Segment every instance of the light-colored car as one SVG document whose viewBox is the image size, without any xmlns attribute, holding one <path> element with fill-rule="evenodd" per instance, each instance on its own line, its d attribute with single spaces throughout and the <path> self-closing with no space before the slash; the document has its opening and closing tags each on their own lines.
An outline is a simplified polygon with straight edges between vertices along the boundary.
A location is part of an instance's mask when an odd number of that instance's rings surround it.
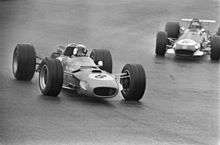
<svg viewBox="0 0 220 145">
<path fill-rule="evenodd" d="M 41 91 L 44 95 L 57 96 L 60 92 L 62 88 L 70 89 L 75 91 L 80 94 L 84 94 L 90 96 L 105 98 L 110 98 L 114 97 L 121 91 L 122 94 L 125 100 L 131 100 L 136 101 L 140 100 L 143 96 L 145 91 L 146 85 L 146 79 L 145 72 L 142 66 L 138 64 L 126 64 L 123 68 L 121 73 L 117 74 L 112 74 L 112 57 L 109 50 L 103 49 L 93 49 L 89 54 L 87 49 L 84 45 L 80 44 L 76 44 L 72 44 L 67 46 L 59 46 L 57 51 L 53 52 L 50 57 L 47 57 L 43 59 L 36 55 L 33 45 L 29 44 L 17 44 L 17 45 L 14 51 L 13 60 L 13 74 L 17 80 L 21 80 L 30 81 L 32 78 L 35 72 L 39 72 L 39 87 Z"/>
</svg>

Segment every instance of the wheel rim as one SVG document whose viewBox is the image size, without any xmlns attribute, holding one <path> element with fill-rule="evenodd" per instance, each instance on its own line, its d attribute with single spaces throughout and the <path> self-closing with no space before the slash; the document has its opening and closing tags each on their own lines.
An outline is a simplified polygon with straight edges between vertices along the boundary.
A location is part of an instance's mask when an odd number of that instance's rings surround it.
<svg viewBox="0 0 220 145">
<path fill-rule="evenodd" d="M 91 60 L 92 58 L 95 63 L 95 57 L 93 52 L 91 52 L 90 56 Z"/>
<path fill-rule="evenodd" d="M 125 78 L 121 79 L 121 83 L 123 88 L 122 91 L 124 94 L 128 93 L 130 89 L 129 90 L 130 82 L 131 82 L 130 77 Z M 125 73 L 130 76 L 130 74 L 128 70 L 124 70 L 123 74 L 124 73 Z"/>
<path fill-rule="evenodd" d="M 16 50 L 13 57 L 13 74 L 16 74 L 18 67 L 18 58 Z"/>
<path fill-rule="evenodd" d="M 48 73 L 48 69 L 46 65 L 44 65 L 41 69 L 39 78 L 39 82 L 41 89 L 45 89 L 46 88 Z"/>
</svg>

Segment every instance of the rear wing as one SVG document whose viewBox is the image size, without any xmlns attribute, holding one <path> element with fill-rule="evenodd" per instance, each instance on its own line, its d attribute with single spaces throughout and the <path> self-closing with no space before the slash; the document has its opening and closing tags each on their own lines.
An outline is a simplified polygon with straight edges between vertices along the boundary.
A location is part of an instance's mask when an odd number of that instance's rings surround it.
<svg viewBox="0 0 220 145">
<path fill-rule="evenodd" d="M 206 23 L 216 23 L 216 21 L 214 20 L 206 20 L 200 19 L 199 22 Z M 180 20 L 186 22 L 190 22 L 194 19 L 182 19 Z"/>
</svg>

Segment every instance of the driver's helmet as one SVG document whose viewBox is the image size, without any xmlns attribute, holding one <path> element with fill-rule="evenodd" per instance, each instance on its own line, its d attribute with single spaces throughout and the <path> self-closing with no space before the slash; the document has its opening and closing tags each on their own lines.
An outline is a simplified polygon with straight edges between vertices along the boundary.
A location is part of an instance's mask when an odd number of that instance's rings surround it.
<svg viewBox="0 0 220 145">
<path fill-rule="evenodd" d="M 76 47 L 76 43 L 70 43 L 65 47 L 74 47 L 72 48 Z"/>
<path fill-rule="evenodd" d="M 66 47 L 65 52 L 64 50 L 64 55 L 67 56 L 71 57 L 73 55 L 73 51 L 76 46 L 76 44 L 74 43 L 69 43 Z"/>
<path fill-rule="evenodd" d="M 202 27 L 200 21 L 197 19 L 193 19 L 190 25 L 190 28 L 195 29 L 201 29 Z"/>
<path fill-rule="evenodd" d="M 76 56 L 86 56 L 86 55 L 88 51 L 86 47 L 87 46 L 85 46 L 81 44 L 77 44 L 74 49 L 73 51 L 73 55 Z"/>
</svg>

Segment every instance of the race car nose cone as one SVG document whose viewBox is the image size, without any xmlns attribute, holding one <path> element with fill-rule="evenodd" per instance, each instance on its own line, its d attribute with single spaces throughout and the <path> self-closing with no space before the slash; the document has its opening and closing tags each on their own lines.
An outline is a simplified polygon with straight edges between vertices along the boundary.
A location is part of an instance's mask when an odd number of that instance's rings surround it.
<svg viewBox="0 0 220 145">
<path fill-rule="evenodd" d="M 185 53 L 185 51 L 189 51 L 193 52 L 197 50 L 199 48 L 199 44 L 197 44 L 194 40 L 188 39 L 181 39 L 183 40 L 179 40 L 176 44 L 175 51 L 183 50 Z"/>
<path fill-rule="evenodd" d="M 182 39 L 183 40 L 179 40 L 177 43 L 178 45 L 187 46 L 195 46 L 197 44 L 194 40 L 188 39 Z"/>
<path fill-rule="evenodd" d="M 110 75 L 108 74 L 99 74 L 93 73 L 95 74 L 91 74 L 89 75 L 89 79 L 87 81 L 90 85 L 92 88 L 101 87 L 108 87 L 117 88 L 118 86 L 115 79 Z"/>
<path fill-rule="evenodd" d="M 176 44 L 175 50 L 175 54 L 178 56 L 193 56 L 194 52 L 198 49 L 197 44 L 194 40 L 188 39 L 181 39 L 183 40 L 179 40 Z"/>
<path fill-rule="evenodd" d="M 107 73 L 92 73 L 88 75 L 87 78 L 80 82 L 80 86 L 85 94 L 89 94 L 87 95 L 91 96 L 106 98 L 111 98 L 116 96 L 118 92 L 119 88 L 119 87 L 114 77 L 111 75 Z"/>
</svg>

